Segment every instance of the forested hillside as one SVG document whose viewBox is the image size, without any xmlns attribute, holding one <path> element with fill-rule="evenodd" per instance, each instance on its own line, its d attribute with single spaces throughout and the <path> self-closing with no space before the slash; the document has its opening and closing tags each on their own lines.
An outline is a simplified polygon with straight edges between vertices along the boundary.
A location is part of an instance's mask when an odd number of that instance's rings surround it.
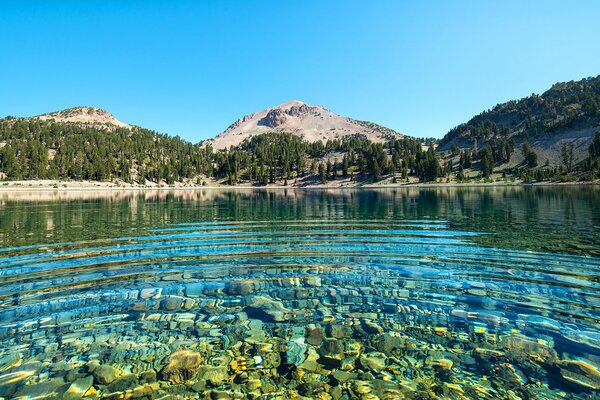
<svg viewBox="0 0 600 400">
<path fill-rule="evenodd" d="M 48 179 L 105 180 L 120 179 L 124 181 L 145 183 L 145 179 L 157 182 L 162 180 L 169 183 L 199 174 L 212 174 L 211 156 L 207 156 L 210 151 L 177 138 L 140 128 L 119 128 L 109 129 L 81 126 L 77 124 L 47 122 L 31 119 L 6 118 L 0 121 L 0 171 L 9 179 Z"/>
<path fill-rule="evenodd" d="M 320 183 L 340 179 L 359 179 L 366 182 L 376 181 L 392 173 L 407 180 L 409 176 L 431 181 L 441 174 L 437 155 L 431 146 L 424 152 L 421 139 L 404 138 L 383 143 L 374 143 L 359 135 L 337 140 L 309 142 L 291 133 L 273 132 L 251 137 L 235 148 L 216 151 L 209 145 L 203 146 L 137 127 L 131 129 L 114 127 L 109 129 L 33 119 L 19 119 L 8 117 L 0 121 L 0 172 L 6 180 L 50 179 L 95 180 L 99 181 L 116 180 L 140 184 L 171 184 L 185 181 L 193 184 L 213 180 L 226 184 L 246 183 L 255 185 L 286 184 L 291 180 L 302 179 L 305 184 Z"/>
<path fill-rule="evenodd" d="M 496 171 L 505 176 L 511 176 L 526 180 L 576 179 L 575 174 L 581 179 L 594 178 L 595 162 L 596 158 L 592 154 L 593 141 L 600 131 L 600 75 L 598 77 L 556 84 L 541 95 L 534 94 L 525 98 L 496 105 L 493 109 L 483 112 L 449 131 L 440 141 L 438 151 L 444 154 L 443 160 L 447 164 L 453 162 L 458 181 L 477 176 L 488 178 Z"/>
<path fill-rule="evenodd" d="M 600 127 L 600 76 L 597 77 L 563 83 L 557 83 L 541 95 L 535 94 L 517 101 L 511 101 L 496 105 L 492 110 L 486 111 L 474 117 L 466 123 L 458 126 L 448 132 L 440 142 L 440 146 L 444 148 L 454 144 L 470 147 L 476 139 L 482 145 L 491 140 L 507 138 L 533 141 L 537 138 L 554 134 L 567 130 L 581 130 Z"/>
</svg>

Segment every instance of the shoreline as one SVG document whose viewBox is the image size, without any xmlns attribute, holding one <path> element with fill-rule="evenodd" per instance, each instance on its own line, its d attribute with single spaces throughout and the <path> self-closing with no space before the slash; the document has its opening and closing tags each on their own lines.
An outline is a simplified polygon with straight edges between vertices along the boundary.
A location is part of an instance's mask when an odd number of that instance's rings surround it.
<svg viewBox="0 0 600 400">
<path fill-rule="evenodd" d="M 163 191 L 186 190 L 192 191 L 207 190 L 333 190 L 359 190 L 363 189 L 370 190 L 384 189 L 439 188 L 466 188 L 489 187 L 542 187 L 565 186 L 600 186 L 600 181 L 572 182 L 537 182 L 533 183 L 513 182 L 458 183 L 454 182 L 448 183 L 425 183 L 403 184 L 393 184 L 337 185 L 327 185 L 287 186 L 275 185 L 257 186 L 241 185 L 229 186 L 225 185 L 211 186 L 141 186 L 129 185 L 119 186 L 110 182 L 82 182 L 76 181 L 45 183 L 34 184 L 33 181 L 7 181 L 0 185 L 0 192 L 60 191 Z"/>
</svg>

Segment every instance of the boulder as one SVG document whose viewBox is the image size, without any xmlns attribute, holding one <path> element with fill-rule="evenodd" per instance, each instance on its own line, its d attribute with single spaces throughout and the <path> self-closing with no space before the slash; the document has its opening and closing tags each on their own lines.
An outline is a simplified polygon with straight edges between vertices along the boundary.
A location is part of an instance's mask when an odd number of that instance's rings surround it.
<svg viewBox="0 0 600 400">
<path fill-rule="evenodd" d="M 161 379 L 169 381 L 174 384 L 183 383 L 191 379 L 198 368 L 202 360 L 200 354 L 189 350 L 182 350 L 171 354 L 166 360 L 167 364 L 160 372 Z"/>
</svg>

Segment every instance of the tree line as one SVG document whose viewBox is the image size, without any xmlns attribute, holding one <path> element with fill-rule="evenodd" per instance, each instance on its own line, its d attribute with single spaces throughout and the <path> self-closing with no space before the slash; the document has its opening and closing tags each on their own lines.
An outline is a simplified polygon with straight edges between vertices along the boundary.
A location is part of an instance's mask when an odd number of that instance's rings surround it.
<svg viewBox="0 0 600 400">
<path fill-rule="evenodd" d="M 114 180 L 143 184 L 150 182 L 171 184 L 178 181 L 211 178 L 233 185 L 244 182 L 260 185 L 272 184 L 281 181 L 286 185 L 291 179 L 310 178 L 324 182 L 337 179 L 361 176 L 366 179 L 378 180 L 393 173 L 403 180 L 413 175 L 425 180 L 435 180 L 441 173 L 438 156 L 432 142 L 427 151 L 423 149 L 423 140 L 411 138 L 393 140 L 386 143 L 374 143 L 359 135 L 337 140 L 309 142 L 292 133 L 272 132 L 251 137 L 235 148 L 219 151 L 209 145 L 193 144 L 178 137 L 173 137 L 142 128 L 101 128 L 8 117 L 0 121 L 0 170 L 6 179 L 15 180 L 31 179 Z"/>
<path fill-rule="evenodd" d="M 565 143 L 561 152 L 562 164 L 559 168 L 551 168 L 547 165 L 540 166 L 537 154 L 526 140 L 518 148 L 514 138 L 502 137 L 489 139 L 480 149 L 476 140 L 470 148 L 463 148 L 453 145 L 448 152 L 436 151 L 437 143 L 434 139 L 399 138 L 380 143 L 371 142 L 361 135 L 350 136 L 335 140 L 308 142 L 293 133 L 271 132 L 251 137 L 238 146 L 225 150 L 215 150 L 209 145 L 193 144 L 182 139 L 139 128 L 98 128 L 46 121 L 7 118 L 0 120 L 0 175 L 9 180 L 46 179 L 95 180 L 100 181 L 117 180 L 144 185 L 149 182 L 171 184 L 184 181 L 199 184 L 212 178 L 230 186 L 243 183 L 255 185 L 281 184 L 286 185 L 297 182 L 322 183 L 339 180 L 359 181 L 366 183 L 388 178 L 394 183 L 411 181 L 432 182 L 444 177 L 466 180 L 466 170 L 477 170 L 482 178 L 489 178 L 498 166 L 508 162 L 516 151 L 521 150 L 524 161 L 519 167 L 503 173 L 526 180 L 545 179 L 583 171 L 600 171 L 600 131 L 589 148 L 589 158 L 576 164 L 572 144 Z"/>
</svg>

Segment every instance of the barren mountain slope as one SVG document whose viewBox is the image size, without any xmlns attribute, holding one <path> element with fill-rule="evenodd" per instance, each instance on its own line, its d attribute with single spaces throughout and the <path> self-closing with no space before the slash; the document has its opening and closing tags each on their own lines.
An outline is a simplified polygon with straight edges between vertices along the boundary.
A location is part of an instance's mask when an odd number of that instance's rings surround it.
<svg viewBox="0 0 600 400">
<path fill-rule="evenodd" d="M 217 149 L 223 149 L 238 145 L 246 139 L 254 135 L 271 131 L 284 131 L 296 134 L 311 142 L 322 140 L 340 139 L 345 136 L 360 134 L 375 142 L 380 142 L 392 137 L 402 137 L 402 135 L 392 130 L 370 122 L 359 121 L 336 114 L 322 106 L 312 106 L 300 101 L 290 101 L 271 108 L 242 117 L 213 139 L 207 142 Z"/>
<path fill-rule="evenodd" d="M 38 119 L 43 121 L 50 120 L 60 123 L 71 123 L 83 125 L 112 127 L 131 128 L 131 126 L 120 121 L 107 111 L 99 108 L 82 106 L 32 117 L 34 119 Z"/>
</svg>

